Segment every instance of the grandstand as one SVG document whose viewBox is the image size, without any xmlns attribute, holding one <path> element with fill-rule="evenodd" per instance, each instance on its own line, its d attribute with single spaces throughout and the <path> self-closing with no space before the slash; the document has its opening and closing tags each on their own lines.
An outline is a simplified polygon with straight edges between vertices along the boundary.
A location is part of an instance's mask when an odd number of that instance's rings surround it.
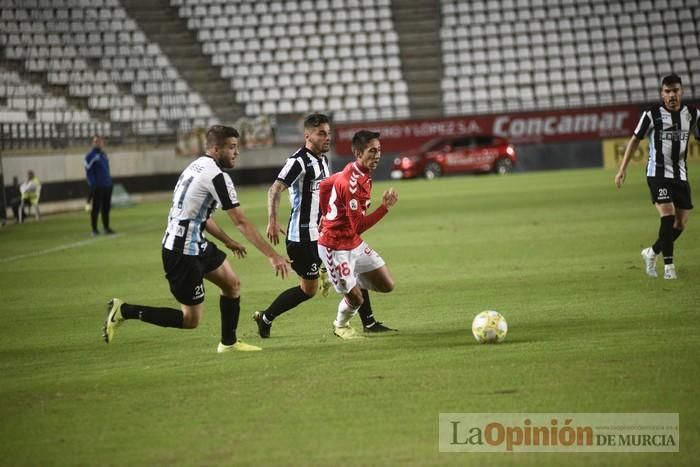
<svg viewBox="0 0 700 467">
<path fill-rule="evenodd" d="M 4 148 L 56 140 L 84 137 L 96 131 L 123 140 L 153 137 L 170 138 L 177 132 L 217 121 L 232 122 L 242 116 L 301 114 L 311 111 L 331 112 L 336 122 L 372 121 L 591 106 L 616 103 L 643 103 L 657 100 L 659 75 L 675 72 L 684 78 L 686 98 L 697 98 L 700 85 L 700 14 L 693 0 L 625 1 L 583 0 L 518 0 L 421 2 L 413 0 L 310 0 L 286 1 L 211 0 L 0 0 L 0 121 Z"/>
<path fill-rule="evenodd" d="M 700 83 L 700 19 L 695 1 L 676 0 L 611 2 L 602 0 L 572 1 L 516 0 L 463 2 L 444 0 L 442 4 L 443 19 L 440 31 L 444 65 L 442 84 L 445 113 L 451 115 L 505 111 L 573 107 L 617 103 L 640 103 L 657 101 L 659 77 L 673 72 L 684 78 L 686 97 L 696 97 Z M 481 90 L 488 79 L 488 98 L 484 99 Z"/>
</svg>

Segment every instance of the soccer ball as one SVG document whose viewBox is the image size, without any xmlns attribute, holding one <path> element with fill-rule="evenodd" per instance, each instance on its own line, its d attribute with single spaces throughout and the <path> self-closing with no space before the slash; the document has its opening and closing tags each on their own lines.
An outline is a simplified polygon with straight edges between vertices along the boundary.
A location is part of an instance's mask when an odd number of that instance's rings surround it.
<svg viewBox="0 0 700 467">
<path fill-rule="evenodd" d="M 505 338 L 508 328 L 506 320 L 499 312 L 491 310 L 480 312 L 475 318 L 472 323 L 472 332 L 478 343 L 496 343 L 501 341 Z"/>
</svg>

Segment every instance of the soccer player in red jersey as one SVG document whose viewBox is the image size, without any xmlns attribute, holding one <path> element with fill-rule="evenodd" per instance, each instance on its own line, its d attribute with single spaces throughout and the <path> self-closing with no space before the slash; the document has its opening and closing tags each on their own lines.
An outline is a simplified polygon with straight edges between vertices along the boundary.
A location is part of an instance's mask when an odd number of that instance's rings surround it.
<svg viewBox="0 0 700 467">
<path fill-rule="evenodd" d="M 362 288 L 386 293 L 394 289 L 394 279 L 383 258 L 359 236 L 381 220 L 398 201 L 398 195 L 392 187 L 383 193 L 381 206 L 367 215 L 371 200 L 372 173 L 378 166 L 381 156 L 380 133 L 363 130 L 353 135 L 352 148 L 356 160 L 348 164 L 344 169 L 321 182 L 320 189 L 320 204 L 322 215 L 318 245 L 319 254 L 325 265 L 336 291 L 343 294 L 334 323 L 334 334 L 343 339 L 351 339 L 361 337 L 348 323 L 364 301 Z"/>
</svg>

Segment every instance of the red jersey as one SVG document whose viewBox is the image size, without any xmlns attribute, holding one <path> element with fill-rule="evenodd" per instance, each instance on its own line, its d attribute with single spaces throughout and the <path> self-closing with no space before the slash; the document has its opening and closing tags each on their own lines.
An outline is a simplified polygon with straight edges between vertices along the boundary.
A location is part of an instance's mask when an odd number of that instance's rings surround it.
<svg viewBox="0 0 700 467">
<path fill-rule="evenodd" d="M 388 211 L 383 204 L 369 215 L 364 215 L 370 204 L 372 184 L 371 174 L 353 161 L 347 165 L 343 170 L 323 180 L 320 185 L 320 207 L 322 215 L 318 244 L 334 250 L 351 250 L 363 243 L 360 234 L 369 229 L 386 215 Z"/>
</svg>

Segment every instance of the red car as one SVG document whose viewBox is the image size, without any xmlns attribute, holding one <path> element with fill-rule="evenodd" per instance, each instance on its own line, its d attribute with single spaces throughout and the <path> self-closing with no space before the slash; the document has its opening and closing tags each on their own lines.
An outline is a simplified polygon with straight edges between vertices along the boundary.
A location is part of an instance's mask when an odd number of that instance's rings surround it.
<svg viewBox="0 0 700 467">
<path fill-rule="evenodd" d="M 418 149 L 402 154 L 394 160 L 391 177 L 396 179 L 405 178 L 413 178 L 423 176 L 430 179 L 449 173 L 482 173 L 491 172 L 502 174 L 510 172 L 516 163 L 515 149 L 506 140 L 490 136 L 478 135 L 476 136 L 451 136 L 439 137 L 428 142 Z"/>
</svg>

